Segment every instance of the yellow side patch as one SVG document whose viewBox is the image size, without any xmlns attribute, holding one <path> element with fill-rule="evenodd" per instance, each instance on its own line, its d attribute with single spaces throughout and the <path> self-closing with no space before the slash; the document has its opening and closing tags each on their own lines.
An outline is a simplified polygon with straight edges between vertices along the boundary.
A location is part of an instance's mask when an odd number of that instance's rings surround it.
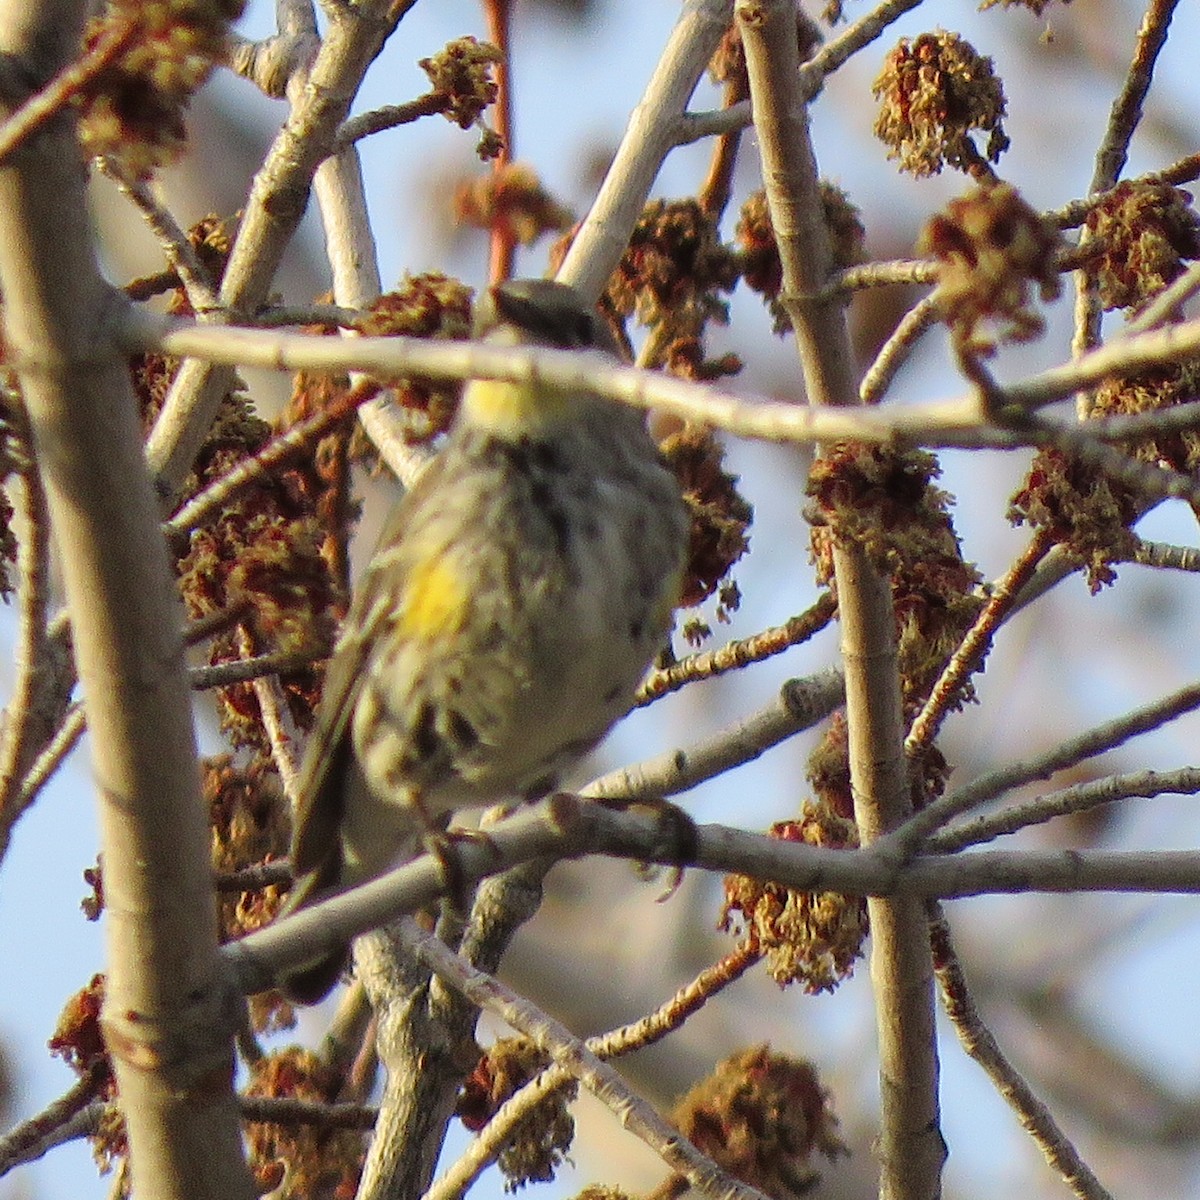
<svg viewBox="0 0 1200 1200">
<path fill-rule="evenodd" d="M 430 558 L 416 566 L 410 574 L 400 603 L 398 622 L 402 635 L 416 639 L 433 639 L 449 635 L 458 627 L 470 601 L 470 595 L 461 577 L 445 559 L 439 556 Z"/>
<path fill-rule="evenodd" d="M 535 431 L 545 424 L 561 419 L 567 406 L 567 396 L 559 391 L 500 381 L 475 380 L 468 385 L 462 400 L 467 422 L 473 426 L 511 437 Z"/>
</svg>

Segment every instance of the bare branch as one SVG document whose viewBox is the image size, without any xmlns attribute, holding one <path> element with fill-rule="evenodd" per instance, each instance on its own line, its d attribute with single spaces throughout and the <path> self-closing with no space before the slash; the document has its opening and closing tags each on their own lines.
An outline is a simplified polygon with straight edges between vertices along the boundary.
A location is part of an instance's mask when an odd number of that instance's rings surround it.
<svg viewBox="0 0 1200 1200">
<path fill-rule="evenodd" d="M 685 866 L 765 880 L 799 892 L 836 892 L 850 896 L 950 898 L 1030 892 L 1116 892 L 1200 894 L 1200 851 L 980 851 L 967 855 L 924 854 L 901 863 L 882 846 L 854 851 L 820 848 L 711 824 L 696 829 L 695 854 Z M 455 846 L 462 880 L 469 883 L 536 860 L 552 861 L 592 854 L 679 866 L 678 824 L 652 810 L 624 809 L 561 794 L 490 826 L 487 841 L 465 841 Z M 446 890 L 444 872 L 435 856 L 424 855 L 382 877 L 305 910 L 220 948 L 243 992 L 264 991 L 283 972 L 430 903 Z"/>
<path fill-rule="evenodd" d="M 1151 798 L 1166 794 L 1193 795 L 1200 792 L 1200 769 L 1182 768 L 1173 772 L 1143 771 L 1108 776 L 1039 796 L 1033 800 L 1003 811 L 958 824 L 932 836 L 928 842 L 929 851 L 937 853 L 950 853 L 1066 815 L 1084 812 L 1099 806 L 1130 798 Z"/>
<path fill-rule="evenodd" d="M 737 979 L 759 961 L 759 954 L 742 948 L 703 972 L 658 1009 L 632 1024 L 585 1040 L 586 1048 L 604 1061 L 651 1045 L 679 1027 L 711 998 Z M 572 1078 L 571 1072 L 553 1063 L 503 1103 L 461 1156 L 427 1192 L 422 1200 L 453 1200 L 463 1194 L 487 1167 L 494 1163 L 507 1144 L 515 1127 L 535 1108 L 564 1087 Z"/>
<path fill-rule="evenodd" d="M 636 700 L 637 708 L 646 705 L 695 681 L 712 678 L 766 659 L 807 641 L 827 626 L 837 609 L 832 596 L 826 591 L 810 609 L 782 625 L 708 651 L 692 655 L 650 672 L 641 685 Z"/>
<path fill-rule="evenodd" d="M 1079 1200 L 1111 1200 L 1110 1194 L 1100 1183 L 1048 1109 L 1004 1054 L 978 1012 L 954 947 L 948 924 L 940 906 L 935 902 L 930 905 L 930 926 L 936 970 L 944 1007 L 967 1054 L 982 1067 L 1051 1165 Z"/>
<path fill-rule="evenodd" d="M 161 1198 L 250 1197 L 254 1191 L 244 1164 L 231 1086 L 233 1024 L 216 957 L 217 935 L 209 861 L 209 835 L 201 802 L 182 641 L 180 604 L 159 533 L 157 500 L 145 469 L 139 420 L 124 360 L 110 339 L 109 315 L 117 299 L 99 276 L 91 244 L 82 171 L 70 121 L 52 120 L 0 169 L 0 286 L 4 294 L 4 337 L 18 372 L 61 561 L 91 739 L 104 851 L 109 967 L 103 1023 L 117 1076 L 138 1189 Z M 69 61 L 81 34 L 85 5 L 61 0 L 40 6 L 35 16 L 22 4 L 0 4 L 0 49 L 20 60 L 53 53 L 52 68 Z"/>
<path fill-rule="evenodd" d="M 36 1115 L 11 1129 L 0 1138 L 0 1177 L 16 1166 L 41 1156 L 64 1135 L 64 1131 L 76 1117 L 88 1108 L 96 1096 L 106 1070 L 104 1066 L 98 1066 L 82 1076 L 60 1097 Z M 84 1135 L 71 1126 L 70 1134 L 65 1136 L 77 1137 Z"/>
<path fill-rule="evenodd" d="M 167 209 L 158 201 L 148 183 L 128 177 L 115 160 L 103 159 L 99 164 L 101 170 L 138 209 L 159 241 L 174 275 L 183 288 L 194 312 L 203 314 L 219 309 L 219 302 L 212 280 L 184 232 Z"/>
<path fill-rule="evenodd" d="M 834 265 L 804 100 L 799 87 L 793 4 L 788 0 L 737 0 L 735 11 L 745 53 L 768 202 L 783 272 L 779 298 L 795 330 L 809 402 L 815 406 L 852 406 L 858 399 L 854 359 L 843 312 L 822 293 Z M 941 1167 L 947 1151 L 939 1128 L 938 1066 L 933 1007 L 933 980 L 923 906 L 912 900 L 871 898 L 868 903 L 871 938 L 871 968 L 879 1041 L 881 1102 L 880 1193 L 884 1200 L 930 1200 L 940 1194 Z M 863 547 L 838 538 L 833 553 L 845 674 L 850 780 L 859 837 L 865 847 L 901 823 L 912 809 L 902 731 L 902 707 L 891 586 L 871 562 Z"/>
<path fill-rule="evenodd" d="M 628 126 L 612 164 L 586 218 L 581 224 L 557 278 L 575 287 L 587 298 L 598 297 L 620 258 L 666 156 L 677 143 L 675 129 L 698 82 L 731 19 L 732 0 L 685 0 L 677 23 Z"/>
<path fill-rule="evenodd" d="M 905 752 L 911 757 L 932 744 L 946 716 L 961 694 L 971 674 L 981 669 L 995 633 L 1010 611 L 1017 595 L 1051 547 L 1050 535 L 1041 530 L 990 592 L 988 599 L 933 686 L 923 708 L 912 722 L 905 743 Z"/>
<path fill-rule="evenodd" d="M 668 751 L 642 763 L 614 770 L 589 784 L 582 794 L 592 798 L 626 801 L 646 800 L 677 794 L 752 760 L 783 741 L 825 719 L 845 701 L 845 687 L 841 676 L 832 672 L 806 680 L 792 680 L 784 684 L 777 699 L 763 709 L 702 742 Z"/>
<path fill-rule="evenodd" d="M 276 271 L 303 213 L 313 176 L 327 156 L 367 68 L 378 53 L 397 16 L 388 0 L 369 0 L 331 23 L 310 68 L 288 79 L 294 108 L 252 185 L 250 195 L 223 278 L 219 295 L 222 307 L 236 311 L 258 308 L 266 299 Z M 165 494 L 175 495 L 187 475 L 229 382 L 228 372 L 213 372 L 208 362 L 184 362 L 176 376 L 145 450 Z"/>
<path fill-rule="evenodd" d="M 1158 56 L 1165 44 L 1169 24 L 1178 0 L 1149 0 L 1149 4 L 1137 37 L 1133 58 L 1121 91 L 1112 107 L 1106 132 L 1097 152 L 1094 173 L 1089 189 L 1089 195 L 1103 194 L 1115 184 L 1125 163 L 1129 143 L 1142 116 L 1142 106 L 1149 88 Z M 1101 314 L 1098 289 L 1094 275 L 1085 269 L 1078 274 L 1075 311 L 1075 334 L 1072 347 L 1076 358 L 1099 342 Z M 1079 416 L 1088 416 L 1091 403 L 1084 394 L 1079 397 Z M 1080 237 L 1080 247 L 1084 248 L 1090 239 L 1090 232 L 1084 227 Z"/>
<path fill-rule="evenodd" d="M 1092 729 L 1031 760 L 1015 763 L 988 773 L 962 788 L 949 793 L 914 815 L 902 826 L 892 832 L 878 848 L 883 852 L 905 858 L 922 845 L 927 837 L 954 817 L 1029 782 L 1046 778 L 1083 760 L 1115 748 L 1131 738 L 1150 731 L 1200 706 L 1200 685 L 1192 684 L 1162 699 Z"/>
<path fill-rule="evenodd" d="M 732 1177 L 694 1147 L 647 1103 L 634 1095 L 624 1081 L 568 1029 L 493 978 L 471 966 L 430 935 L 425 933 L 409 918 L 400 923 L 406 947 L 440 977 L 468 996 L 474 1003 L 497 1014 L 522 1033 L 612 1110 L 624 1127 L 637 1135 L 659 1154 L 665 1162 L 699 1192 L 716 1200 L 767 1200 L 762 1193 Z M 446 1192 L 447 1200 L 462 1192 Z"/>
<path fill-rule="evenodd" d="M 19 478 L 25 529 L 18 545 L 18 635 L 15 656 L 17 674 L 0 737 L 0 859 L 4 858 L 13 826 L 34 796 L 19 786 L 31 753 L 46 742 L 54 725 L 52 698 L 47 688 L 45 665 L 51 653 L 47 624 L 50 526 L 44 491 L 31 457 L 24 460 Z"/>
</svg>

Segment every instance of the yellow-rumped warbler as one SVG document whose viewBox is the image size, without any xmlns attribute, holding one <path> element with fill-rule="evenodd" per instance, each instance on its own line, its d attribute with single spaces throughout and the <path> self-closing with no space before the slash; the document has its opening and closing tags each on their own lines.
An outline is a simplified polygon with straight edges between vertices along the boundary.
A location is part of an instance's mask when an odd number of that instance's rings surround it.
<svg viewBox="0 0 1200 1200">
<path fill-rule="evenodd" d="M 638 682 L 669 630 L 684 565 L 688 520 L 677 481 L 663 463 L 638 412 L 595 394 L 477 379 L 466 386 L 457 418 L 439 455 L 396 507 L 357 591 L 327 674 L 323 697 L 302 766 L 291 860 L 298 880 L 288 911 L 368 880 L 416 853 L 424 837 L 452 811 L 546 794 L 628 709 Z M 569 286 L 523 279 L 492 288 L 477 306 L 476 336 L 494 344 L 611 349 L 611 338 L 600 319 Z M 343 955 L 307 965 L 281 982 L 288 996 L 312 1003 L 333 987 L 344 961 Z"/>
</svg>

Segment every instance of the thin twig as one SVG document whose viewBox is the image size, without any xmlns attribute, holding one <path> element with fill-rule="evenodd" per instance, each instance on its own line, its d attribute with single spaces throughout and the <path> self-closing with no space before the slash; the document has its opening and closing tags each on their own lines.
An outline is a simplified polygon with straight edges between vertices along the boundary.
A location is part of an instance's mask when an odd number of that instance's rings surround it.
<svg viewBox="0 0 1200 1200">
<path fill-rule="evenodd" d="M 631 119 L 607 175 L 564 260 L 557 278 L 576 287 L 586 299 L 598 298 L 621 257 L 665 158 L 678 142 L 678 123 L 697 83 L 730 22 L 732 0 L 685 0 L 676 24 Z"/>
<path fill-rule="evenodd" d="M 1077 425 L 1067 425 L 1034 416 L 1017 422 L 1046 445 L 1055 446 L 1093 472 L 1123 485 L 1136 494 L 1143 503 L 1171 498 L 1182 499 L 1195 507 L 1200 507 L 1200 479 L 1189 473 L 1137 458 L 1116 447 L 1097 440 L 1088 430 Z"/>
<path fill-rule="evenodd" d="M 877 261 L 865 263 L 842 269 L 832 275 L 827 287 L 830 292 L 849 293 L 877 287 L 894 286 L 930 285 L 936 283 L 939 267 L 935 262 L 922 259 L 910 260 Z"/>
<path fill-rule="evenodd" d="M 886 0 L 873 10 L 847 26 L 839 35 L 828 42 L 815 53 L 811 59 L 800 68 L 800 93 L 806 101 L 811 100 L 819 89 L 819 83 L 837 70 L 851 57 L 879 38 L 892 25 L 907 13 L 920 5 L 921 0 Z"/>
<path fill-rule="evenodd" d="M 905 743 L 905 752 L 911 759 L 932 744 L 943 721 L 961 694 L 971 674 L 980 669 L 996 632 L 1010 612 L 1015 598 L 1053 544 L 1049 531 L 1039 530 L 1022 553 L 991 590 L 987 601 L 943 669 L 920 712 L 912 722 Z"/>
<path fill-rule="evenodd" d="M 905 861 L 924 843 L 927 837 L 956 816 L 1027 783 L 1046 778 L 1079 762 L 1115 748 L 1131 738 L 1158 728 L 1181 715 L 1200 707 L 1200 684 L 1191 684 L 1156 701 L 1089 730 L 1030 760 L 1016 762 L 983 775 L 972 783 L 949 793 L 920 811 L 882 840 L 878 847 L 884 853 Z"/>
<path fill-rule="evenodd" d="M 931 939 L 936 974 L 945 1010 L 966 1053 L 981 1066 L 1050 1164 L 1079 1200 L 1112 1200 L 1046 1106 L 1004 1054 L 976 1008 L 940 904 L 933 902 L 929 906 Z"/>
<path fill-rule="evenodd" d="M 1183 272 L 1127 324 L 1127 332 L 1134 333 L 1154 328 L 1164 322 L 1177 319 L 1182 311 L 1182 307 L 1200 288 L 1200 262 L 1196 262 Z"/>
<path fill-rule="evenodd" d="M 488 40 L 500 50 L 500 60 L 494 65 L 497 95 L 493 110 L 494 129 L 500 140 L 499 151 L 493 159 L 491 168 L 493 180 L 498 180 L 516 157 L 515 128 L 513 97 L 514 88 L 511 43 L 512 0 L 484 0 L 483 7 L 487 25 Z M 493 221 L 490 230 L 488 279 L 492 285 L 511 278 L 517 243 L 515 230 L 510 220 Z"/>
<path fill-rule="evenodd" d="M 109 27 L 86 54 L 62 68 L 47 85 L 33 95 L 0 126 L 0 163 L 6 159 L 56 113 L 63 109 L 86 84 L 103 71 L 142 33 L 136 21 Z"/>
<path fill-rule="evenodd" d="M 165 207 L 155 196 L 150 184 L 127 175 L 116 160 L 102 157 L 99 161 L 100 169 L 137 208 L 156 237 L 177 280 L 184 290 L 192 310 L 198 314 L 210 313 L 220 307 L 218 295 L 210 275 L 184 231 Z"/>
<path fill-rule="evenodd" d="M 1093 176 L 1088 190 L 1090 195 L 1102 195 L 1114 186 L 1125 164 L 1129 143 L 1141 119 L 1144 100 L 1149 88 L 1158 56 L 1166 42 L 1168 27 L 1178 0 L 1150 0 L 1137 35 L 1133 57 L 1121 90 L 1111 109 L 1106 130 L 1097 152 Z M 1101 312 L 1097 280 L 1094 273 L 1084 270 L 1078 274 L 1075 310 L 1075 330 L 1072 345 L 1076 358 L 1099 343 Z M 1077 401 L 1079 417 L 1087 417 L 1091 406 L 1090 398 L 1082 391 Z M 1079 246 L 1084 248 L 1091 235 L 1086 226 L 1081 232 Z"/>
<path fill-rule="evenodd" d="M 115 1106 L 101 1101 L 94 1101 L 50 1131 L 42 1140 L 32 1143 L 6 1164 L 6 1170 L 33 1162 L 60 1146 L 85 1138 L 91 1137 L 98 1133 L 104 1119 L 113 1113 Z"/>
<path fill-rule="evenodd" d="M 17 640 L 14 652 L 16 676 L 0 736 L 0 813 L 4 814 L 0 839 L 0 858 L 7 844 L 7 834 L 19 813 L 10 814 L 17 785 L 32 746 L 49 730 L 39 733 L 34 727 L 46 719 L 39 709 L 48 700 L 44 693 L 45 656 L 49 651 L 47 620 L 50 524 L 40 478 L 32 461 L 26 458 L 20 471 L 24 529 L 17 548 L 18 612 Z"/>
<path fill-rule="evenodd" d="M 906 312 L 878 352 L 874 360 L 864 373 L 859 388 L 859 397 L 864 404 L 873 405 L 880 401 L 911 354 L 918 340 L 939 321 L 938 303 L 933 295 L 927 295 Z"/>
<path fill-rule="evenodd" d="M 707 969 L 656 1010 L 637 1021 L 610 1032 L 587 1039 L 584 1046 L 603 1061 L 649 1046 L 677 1029 L 709 1000 L 741 976 L 760 959 L 759 953 L 742 947 Z M 499 1156 L 508 1143 L 515 1127 L 536 1108 L 570 1082 L 572 1074 L 560 1064 L 551 1064 L 523 1086 L 499 1107 L 463 1153 L 427 1192 L 421 1200 L 453 1200 L 462 1195 Z"/>
<path fill-rule="evenodd" d="M 1097 152 L 1089 193 L 1096 194 L 1109 190 L 1119 178 L 1126 162 L 1129 144 L 1142 117 L 1144 101 L 1149 90 L 1158 58 L 1166 44 L 1169 26 L 1179 0 L 1150 0 L 1137 33 L 1133 56 L 1120 92 L 1113 104 L 1104 136 Z"/>
<path fill-rule="evenodd" d="M 5 813 L 6 827 L 4 831 L 6 837 L 11 828 L 11 823 L 27 809 L 58 768 L 63 760 L 75 746 L 87 726 L 83 705 L 77 701 L 69 707 L 59 728 L 31 765 L 25 776 L 10 810 Z"/>
<path fill-rule="evenodd" d="M 378 1112 L 377 1107 L 355 1103 L 338 1103 L 306 1101 L 290 1097 L 242 1096 L 238 1100 L 240 1114 L 245 1121 L 267 1122 L 285 1127 L 312 1126 L 321 1129 L 355 1129 L 368 1131 L 374 1128 Z"/>
<path fill-rule="evenodd" d="M 291 869 L 286 861 L 274 860 L 235 870 L 216 873 L 214 877 L 214 886 L 220 892 L 235 893 L 261 890 L 270 886 L 287 886 L 294 880 Z"/>
<path fill-rule="evenodd" d="M 331 329 L 342 328 L 357 329 L 369 314 L 361 310 L 347 308 L 332 304 L 273 305 L 262 308 L 245 317 L 245 325 L 252 327 L 273 328 L 285 326 L 297 326 L 316 325 Z"/>
<path fill-rule="evenodd" d="M 873 42 L 906 13 L 919 5 L 922 0 L 887 0 L 875 9 L 848 25 L 838 36 L 827 43 L 800 69 L 799 93 L 807 102 L 815 97 L 823 86 L 824 80 L 853 55 Z M 686 145 L 709 136 L 722 136 L 748 127 L 754 122 L 749 100 L 717 110 L 682 114 L 672 124 L 672 140 L 674 145 Z"/>
<path fill-rule="evenodd" d="M 13 1127 L 0 1138 L 0 1177 L 14 1167 L 39 1157 L 55 1144 L 60 1144 L 50 1140 L 61 1133 L 64 1127 L 90 1104 L 96 1096 L 109 1068 L 102 1063 L 84 1074 L 61 1096 L 36 1115 Z M 83 1136 L 72 1129 L 72 1137 Z"/>
<path fill-rule="evenodd" d="M 1195 180 L 1200 174 L 1200 152 L 1187 155 L 1165 168 L 1134 177 L 1133 182 L 1146 184 L 1165 183 L 1177 185 Z M 1071 201 L 1057 210 L 1047 211 L 1044 215 L 1046 220 L 1060 229 L 1074 228 L 1083 223 L 1091 211 L 1105 199 L 1102 194 L 1088 196 Z"/>
<path fill-rule="evenodd" d="M 294 812 L 299 800 L 297 786 L 300 766 L 293 750 L 293 740 L 288 731 L 291 722 L 287 707 L 287 701 L 276 674 L 257 674 L 252 678 L 252 685 L 258 705 L 260 719 L 271 750 L 271 758 L 280 777 L 284 792 Z M 251 633 L 244 627 L 240 627 L 237 636 L 239 652 L 246 661 L 257 657 Z"/>
<path fill-rule="evenodd" d="M 362 381 L 337 397 L 328 407 L 296 423 L 257 452 L 241 461 L 190 499 L 168 520 L 163 523 L 163 532 L 171 540 L 200 528 L 217 517 L 240 493 L 262 479 L 271 478 L 278 469 L 308 450 L 319 439 L 338 428 L 363 404 L 378 395 L 380 384 L 370 381 Z"/>
<path fill-rule="evenodd" d="M 1169 407 L 1133 414 L 1089 418 L 1082 431 L 1074 424 L 1070 427 L 1098 441 L 1115 442 L 1141 441 L 1200 428 L 1200 401 L 1190 401 Z"/>
<path fill-rule="evenodd" d="M 360 160 L 355 147 L 350 147 L 322 163 L 314 178 L 314 190 L 325 234 L 327 253 L 332 271 L 334 296 L 339 305 L 363 310 L 379 297 L 382 287 L 373 230 L 368 215 Z M 382 394 L 358 407 L 358 421 L 388 468 L 404 487 L 410 487 L 431 460 L 429 447 L 409 444 L 394 407 Z M 352 388 L 360 382 L 351 370 Z M 340 340 L 348 343 L 357 339 L 346 335 Z"/>
<path fill-rule="evenodd" d="M 338 130 L 331 151 L 336 154 L 366 137 L 413 122 L 423 117 L 444 112 L 449 104 L 449 99 L 444 93 L 430 92 L 403 104 L 383 106 L 357 115 L 344 121 Z"/>
<path fill-rule="evenodd" d="M 1166 569 L 1171 569 L 1200 574 L 1200 548 L 1140 540 L 1128 560 L 1137 564 Z"/>
<path fill-rule="evenodd" d="M 767 1200 L 761 1192 L 731 1176 L 689 1142 L 646 1102 L 634 1094 L 623 1080 L 568 1029 L 496 979 L 476 969 L 418 926 L 410 917 L 398 923 L 405 946 L 431 970 L 479 1006 L 498 1015 L 523 1034 L 615 1113 L 623 1125 L 650 1146 L 670 1167 L 703 1194 L 717 1200 Z M 446 1193 L 444 1200 L 462 1194 L 458 1190 Z"/>
<path fill-rule="evenodd" d="M 613 770 L 590 783 L 581 793 L 588 797 L 624 801 L 650 800 L 675 795 L 755 759 L 774 746 L 825 719 L 845 702 L 845 689 L 841 676 L 831 672 L 808 679 L 787 681 L 774 702 L 711 737 L 684 748 L 673 749 L 638 763 Z"/>
<path fill-rule="evenodd" d="M 1108 776 L 1054 791 L 1000 812 L 957 824 L 929 838 L 927 845 L 930 853 L 950 853 L 1028 828 L 1062 816 L 1085 812 L 1100 806 L 1131 798 L 1151 798 L 1166 794 L 1193 795 L 1200 792 L 1200 768 L 1182 768 L 1173 772 L 1143 771 Z"/>
<path fill-rule="evenodd" d="M 184 644 L 192 648 L 231 630 L 245 619 L 249 608 L 248 603 L 243 599 L 235 599 L 227 607 L 216 609 L 187 623 L 183 632 Z"/>
<path fill-rule="evenodd" d="M 836 612 L 836 603 L 831 593 L 825 591 L 813 606 L 783 624 L 705 652 L 694 654 L 648 673 L 637 693 L 634 707 L 642 707 L 693 682 L 712 678 L 766 659 L 809 640 L 829 624 Z"/>
<path fill-rule="evenodd" d="M 325 35 L 310 64 L 298 69 L 287 84 L 293 107 L 256 176 L 221 283 L 220 303 L 228 311 L 254 310 L 266 301 L 274 275 L 305 211 L 310 186 L 366 72 L 398 19 L 398 9 L 388 0 L 364 0 L 341 18 L 327 23 Z M 176 374 L 145 448 L 163 494 L 175 496 L 190 471 L 230 380 L 227 372 L 214 372 L 206 362 L 185 362 Z"/>
<path fill-rule="evenodd" d="M 726 130 L 717 136 L 710 158 L 707 175 L 698 192 L 698 201 L 703 212 L 715 221 L 719 221 L 729 203 L 741 140 L 742 128 Z M 744 73 L 735 69 L 725 81 L 722 99 L 723 108 L 728 109 L 749 100 L 749 92 Z"/>
</svg>

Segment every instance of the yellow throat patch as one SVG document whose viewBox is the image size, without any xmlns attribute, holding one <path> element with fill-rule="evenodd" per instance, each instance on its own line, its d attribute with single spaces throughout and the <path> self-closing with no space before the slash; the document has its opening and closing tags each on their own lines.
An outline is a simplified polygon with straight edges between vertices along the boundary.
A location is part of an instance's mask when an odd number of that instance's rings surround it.
<svg viewBox="0 0 1200 1200">
<path fill-rule="evenodd" d="M 469 425 L 511 438 L 535 432 L 564 418 L 569 402 L 568 395 L 558 390 L 516 383 L 486 380 L 474 380 L 467 386 L 462 399 L 463 415 Z"/>
</svg>

